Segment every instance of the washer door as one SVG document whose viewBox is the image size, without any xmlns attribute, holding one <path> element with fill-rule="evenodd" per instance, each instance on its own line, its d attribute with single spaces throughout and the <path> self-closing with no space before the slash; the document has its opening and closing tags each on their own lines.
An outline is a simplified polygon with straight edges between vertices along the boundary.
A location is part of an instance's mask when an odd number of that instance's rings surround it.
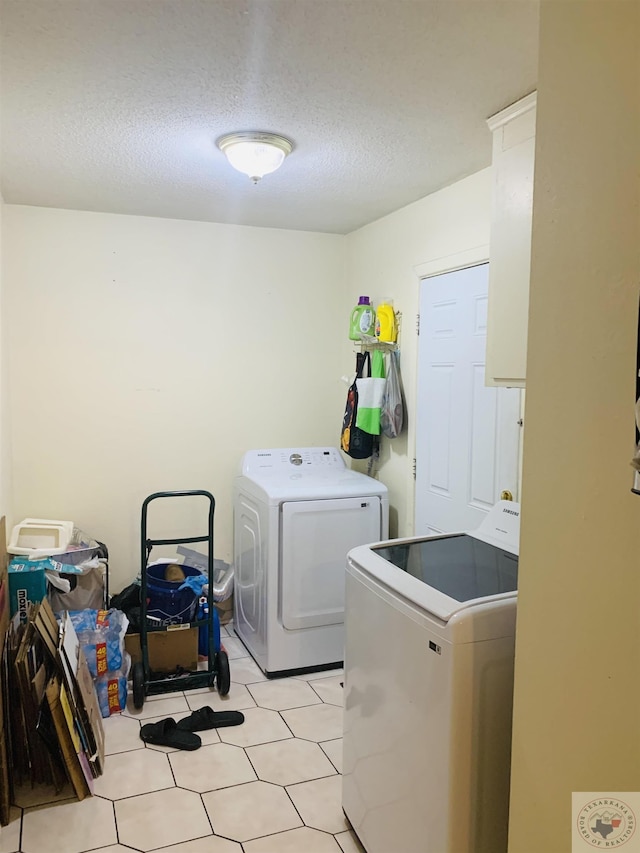
<svg viewBox="0 0 640 853">
<path fill-rule="evenodd" d="M 355 546 L 379 541 L 381 534 L 381 510 L 379 496 L 364 497 L 282 503 L 281 511 L 281 531 L 280 618 L 285 629 L 295 630 L 344 623 L 345 574 L 347 553 Z"/>
</svg>

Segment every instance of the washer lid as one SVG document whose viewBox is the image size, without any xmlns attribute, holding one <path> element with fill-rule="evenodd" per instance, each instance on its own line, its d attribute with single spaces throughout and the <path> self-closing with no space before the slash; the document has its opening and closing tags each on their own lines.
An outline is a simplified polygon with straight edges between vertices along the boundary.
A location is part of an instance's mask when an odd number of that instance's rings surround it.
<svg viewBox="0 0 640 853">
<path fill-rule="evenodd" d="M 393 540 L 369 546 L 358 547 L 349 553 L 349 559 L 363 571 L 446 624 L 456 615 L 473 606 L 515 597 L 517 589 L 519 522 L 519 505 L 509 502 L 499 502 L 489 513 L 476 532 Z M 505 503 L 509 512 L 505 515 Z"/>
<path fill-rule="evenodd" d="M 492 544 L 487 543 L 468 534 L 460 534 L 443 537 L 437 537 L 408 542 L 374 546 L 374 552 L 399 569 L 458 603 L 517 591 L 518 556 Z"/>
<path fill-rule="evenodd" d="M 246 453 L 242 462 L 241 476 L 257 486 L 273 504 L 286 500 L 308 500 L 339 497 L 355 497 L 363 495 L 387 495 L 387 488 L 377 480 L 347 468 L 339 450 L 330 447 L 292 448 L 254 450 Z"/>
</svg>

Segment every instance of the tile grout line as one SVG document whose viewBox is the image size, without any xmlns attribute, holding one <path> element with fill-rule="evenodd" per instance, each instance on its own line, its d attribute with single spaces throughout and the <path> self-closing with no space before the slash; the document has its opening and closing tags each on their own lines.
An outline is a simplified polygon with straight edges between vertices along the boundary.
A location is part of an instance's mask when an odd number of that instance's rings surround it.
<svg viewBox="0 0 640 853">
<path fill-rule="evenodd" d="M 112 801 L 112 806 L 114 823 L 116 836 L 116 844 L 120 843 L 119 831 L 118 826 L 117 816 L 115 804 L 115 801 Z"/>
<path fill-rule="evenodd" d="M 258 775 L 257 771 L 250 757 L 247 752 L 247 747 L 243 747 L 243 750 L 247 759 L 249 762 L 256 777 L 257 782 L 258 781 L 262 781 Z"/>
<path fill-rule="evenodd" d="M 118 831 L 117 826 L 117 819 L 115 813 L 115 801 L 111 801 L 113 809 L 114 826 L 116 830 L 116 840 L 115 844 L 118 845 L 120 844 Z M 87 848 L 79 852 L 82 853 L 93 853 L 93 851 L 98 851 L 105 848 L 103 844 L 102 847 Z M 108 799 L 100 795 L 92 795 L 92 798 L 96 798 L 101 799 L 108 801 Z M 114 846 L 112 845 L 106 845 L 109 846 Z"/>
<path fill-rule="evenodd" d="M 212 835 L 216 836 L 215 835 L 215 831 L 212 820 L 205 803 L 203 798 L 204 794 L 200 792 L 199 796 L 200 796 L 201 803 L 207 817 L 208 822 L 211 829 Z M 208 837 L 207 835 L 202 837 Z M 208 791 L 204 793 L 209 793 Z"/>
<path fill-rule="evenodd" d="M 292 832 L 301 829 L 307 828 L 322 832 L 326 832 L 323 830 L 318 830 L 314 827 L 309 826 L 303 822 L 303 826 L 299 827 L 294 827 L 288 830 L 278 830 L 277 832 L 269 833 L 260 836 L 256 836 L 243 842 L 235 841 L 242 846 L 244 851 L 244 845 L 251 843 L 254 841 L 276 836 L 288 832 Z M 324 833 L 329 835 L 332 833 Z M 302 817 L 299 814 L 301 821 Z M 215 836 L 218 837 L 225 837 L 223 836 Z"/>
<path fill-rule="evenodd" d="M 327 759 L 332 765 L 335 769 L 337 774 L 338 773 L 341 777 L 343 775 L 342 773 L 337 767 L 335 763 L 323 748 L 321 743 L 319 741 L 318 745 Z M 331 742 L 329 741 L 324 741 L 327 742 Z"/>
<path fill-rule="evenodd" d="M 112 800 L 102 795 L 92 795 L 96 798 L 103 799 L 115 803 L 128 801 L 139 797 L 143 797 L 172 790 L 172 787 L 177 789 L 180 787 L 175 784 L 172 786 L 151 791 L 134 794 L 127 796 L 118 798 L 117 800 Z M 189 790 L 191 789 L 186 789 L 180 788 L 180 790 Z"/>
<path fill-rule="evenodd" d="M 247 684 L 248 685 L 243 685 L 246 687 L 245 688 L 253 700 L 256 704 L 257 706 L 257 701 L 251 690 L 251 686 Z"/>
<path fill-rule="evenodd" d="M 282 712 L 277 712 L 282 720 L 284 724 L 290 732 L 293 738 L 297 737 L 296 736 L 291 728 L 287 723 L 287 722 L 282 715 Z"/>
<path fill-rule="evenodd" d="M 294 710 L 298 710 L 304 708 L 316 708 L 320 704 L 331 704 L 329 703 L 325 703 L 321 698 L 319 702 L 312 702 L 311 704 L 297 705 L 280 709 L 271 708 L 266 706 L 258 705 L 256 706 L 267 710 L 275 711 L 278 713 Z M 339 707 L 338 705 L 333 707 Z"/>
<path fill-rule="evenodd" d="M 248 749 L 289 742 L 297 738 L 287 738 L 279 741 L 269 741 L 264 743 L 254 744 L 248 747 L 238 747 L 233 744 L 225 744 L 241 749 L 245 752 L 247 758 L 256 777 L 255 779 L 243 782 L 234 783 L 220 787 L 201 792 L 195 792 L 202 795 L 219 791 L 227 790 L 251 783 L 257 781 L 283 788 L 296 785 L 328 778 L 338 775 L 342 775 L 337 769 L 323 750 L 321 750 L 323 756 L 325 756 L 335 771 L 310 778 L 284 784 L 266 779 L 260 777 L 252 760 L 247 751 Z M 184 788 L 176 783 L 176 787 L 186 790 L 194 790 L 189 788 Z M 305 741 L 304 742 L 311 743 L 319 747 L 321 745 L 312 741 Z"/>
<path fill-rule="evenodd" d="M 175 788 L 179 788 L 178 787 L 174 771 L 173 766 L 170 759 L 170 753 L 164 753 L 167 760 Z M 169 788 L 164 790 L 170 790 Z M 156 752 L 159 750 L 155 750 Z"/>
<path fill-rule="evenodd" d="M 289 793 L 286 786 L 282 786 L 285 793 L 299 817 L 302 823 L 302 825 L 306 827 L 307 825 L 304 819 L 300 813 Z"/>
<path fill-rule="evenodd" d="M 312 690 L 320 700 L 323 704 L 326 704 L 323 698 L 317 691 L 313 686 L 313 684 L 309 682 L 305 682 L 311 687 Z"/>
<path fill-rule="evenodd" d="M 303 825 L 310 828 L 334 837 L 338 834 L 320 828 L 316 826 L 312 826 L 306 823 L 302 817 L 302 814 L 300 816 L 303 821 Z M 303 782 L 301 783 L 295 783 L 289 786 L 283 786 L 286 793 L 296 810 L 300 814 L 292 798 L 288 789 L 289 787 L 293 787 L 307 783 Z M 342 774 L 338 772 L 337 774 L 332 774 L 329 776 L 321 777 L 317 780 L 308 780 L 311 781 L 319 781 L 323 779 L 330 779 L 337 775 L 342 778 Z M 337 839 L 335 839 L 340 849 L 342 849 Z M 349 826 L 347 829 L 351 826 L 349 822 Z M 340 830 L 341 832 L 346 830 Z M 347 819 L 345 814 L 345 819 Z"/>
<path fill-rule="evenodd" d="M 141 745 L 139 746 L 107 753 L 105 753 L 105 759 L 112 756 L 121 755 L 130 752 L 135 752 L 140 750 L 146 748 L 146 744 L 141 741 Z"/>
<path fill-rule="evenodd" d="M 121 844 L 119 840 L 116 844 L 125 848 L 125 849 L 135 851 L 135 853 L 145 853 L 139 848 L 135 848 L 128 845 Z M 80 853 L 100 853 L 100 851 L 106 849 L 103 845 L 102 847 L 87 849 L 89 850 L 80 851 Z M 109 846 L 114 846 L 112 845 L 106 845 Z"/>
<path fill-rule="evenodd" d="M 214 838 L 218 838 L 226 840 L 231 842 L 234 843 L 242 845 L 242 842 L 237 841 L 234 839 L 224 835 L 214 833 L 213 836 Z M 206 837 L 210 837 L 208 836 L 203 836 Z M 194 839 L 197 840 L 199 839 Z"/>
<path fill-rule="evenodd" d="M 230 841 L 234 841 L 235 843 L 240 844 L 244 852 L 244 844 L 257 839 L 279 834 L 281 831 L 289 831 L 287 830 L 280 830 L 275 833 L 269 833 L 263 836 L 257 836 L 254 838 L 248 839 L 244 842 L 239 841 L 236 839 L 229 838 L 228 836 L 216 835 L 216 834 L 212 827 L 213 835 L 217 838 L 224 838 Z M 284 786 L 277 785 L 276 783 L 265 782 L 257 778 L 256 780 L 240 783 L 236 785 L 227 786 L 226 788 L 214 789 L 220 791 L 225 790 L 229 790 L 233 788 L 239 788 L 253 784 L 257 781 L 266 784 L 274 785 L 276 787 L 284 788 Z M 209 819 L 209 814 L 203 800 L 203 805 Z M 300 819 L 302 819 L 294 805 L 294 808 Z M 247 755 L 247 757 L 255 771 L 253 765 Z M 303 826 L 307 825 L 302 820 Z M 205 795 L 204 794 L 200 794 L 201 798 Z M 208 822 L 212 825 L 210 818 Z M 247 750 L 243 746 L 242 750 Z M 212 791 L 204 793 L 214 793 Z M 300 828 L 299 826 L 294 828 Z"/>
</svg>

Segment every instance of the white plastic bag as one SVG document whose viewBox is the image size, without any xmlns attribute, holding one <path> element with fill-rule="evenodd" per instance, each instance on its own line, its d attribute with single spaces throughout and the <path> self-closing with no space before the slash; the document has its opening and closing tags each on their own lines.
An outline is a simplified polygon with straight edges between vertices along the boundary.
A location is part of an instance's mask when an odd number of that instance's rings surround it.
<svg viewBox="0 0 640 853">
<path fill-rule="evenodd" d="M 69 582 L 70 589 L 66 592 L 56 588 L 58 583 L 49 587 L 48 596 L 51 606 L 55 613 L 70 610 L 74 611 L 88 609 L 100 610 L 104 607 L 106 560 L 95 557 L 74 567 L 74 573 L 60 573 L 60 578 Z"/>
<path fill-rule="evenodd" d="M 399 373 L 397 363 L 397 353 L 390 352 L 381 406 L 380 426 L 382 434 L 388 438 L 396 438 L 402 432 L 404 416 L 402 396 Z"/>
</svg>

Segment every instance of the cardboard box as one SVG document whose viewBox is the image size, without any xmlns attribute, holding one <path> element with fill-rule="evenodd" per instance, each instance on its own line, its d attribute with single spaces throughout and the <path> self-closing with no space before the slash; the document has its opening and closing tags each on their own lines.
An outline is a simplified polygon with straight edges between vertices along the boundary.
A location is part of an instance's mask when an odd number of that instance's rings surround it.
<svg viewBox="0 0 640 853">
<path fill-rule="evenodd" d="M 29 806 L 53 801 L 64 789 L 66 797 L 76 795 L 79 800 L 92 793 L 94 779 L 101 775 L 104 765 L 104 734 L 93 683 L 83 654 L 71 623 L 59 626 L 46 598 L 29 607 L 26 625 L 17 624 L 18 620 L 11 620 L 4 652 L 9 658 L 3 665 L 3 699 L 9 698 L 9 707 L 5 707 L 5 722 L 11 720 L 12 762 L 7 766 L 7 731 L 0 735 L 0 824 L 8 820 L 6 796 L 13 789 L 14 803 Z M 0 553 L 2 548 L 2 525 L 0 521 Z M 0 560 L 0 584 L 3 578 Z"/>
<path fill-rule="evenodd" d="M 47 683 L 46 696 L 53 720 L 59 744 L 60 752 L 68 775 L 76 795 L 79 800 L 91 795 L 92 789 L 80 756 L 82 750 L 80 740 L 76 729 L 73 715 L 64 686 L 58 678 L 54 677 Z"/>
<path fill-rule="evenodd" d="M 149 656 L 149 664 L 152 671 L 161 672 L 173 672 L 179 667 L 192 671 L 197 670 L 198 662 L 198 628 L 184 628 L 176 626 L 165 631 L 148 632 L 147 636 Z M 139 634 L 125 634 L 125 648 L 131 657 L 132 665 L 142 660 Z"/>
<path fill-rule="evenodd" d="M 225 625 L 232 620 L 234 608 L 233 603 L 234 596 L 233 593 L 230 597 L 224 601 L 214 603 L 218 612 L 220 623 L 221 625 Z"/>
<path fill-rule="evenodd" d="M 94 776 L 99 776 L 104 771 L 105 755 L 104 732 L 101 713 L 99 707 L 95 687 L 82 648 L 79 648 L 77 683 L 79 692 L 82 699 L 83 710 L 85 717 L 84 721 L 89 728 L 95 744 L 96 750 L 89 760 L 96 764 Z"/>
<path fill-rule="evenodd" d="M 20 612 L 20 621 L 26 624 L 29 605 L 41 602 L 45 597 L 47 592 L 47 583 L 45 573 L 46 560 L 40 564 L 18 559 L 11 560 L 8 569 L 10 617 L 16 613 Z"/>
</svg>

